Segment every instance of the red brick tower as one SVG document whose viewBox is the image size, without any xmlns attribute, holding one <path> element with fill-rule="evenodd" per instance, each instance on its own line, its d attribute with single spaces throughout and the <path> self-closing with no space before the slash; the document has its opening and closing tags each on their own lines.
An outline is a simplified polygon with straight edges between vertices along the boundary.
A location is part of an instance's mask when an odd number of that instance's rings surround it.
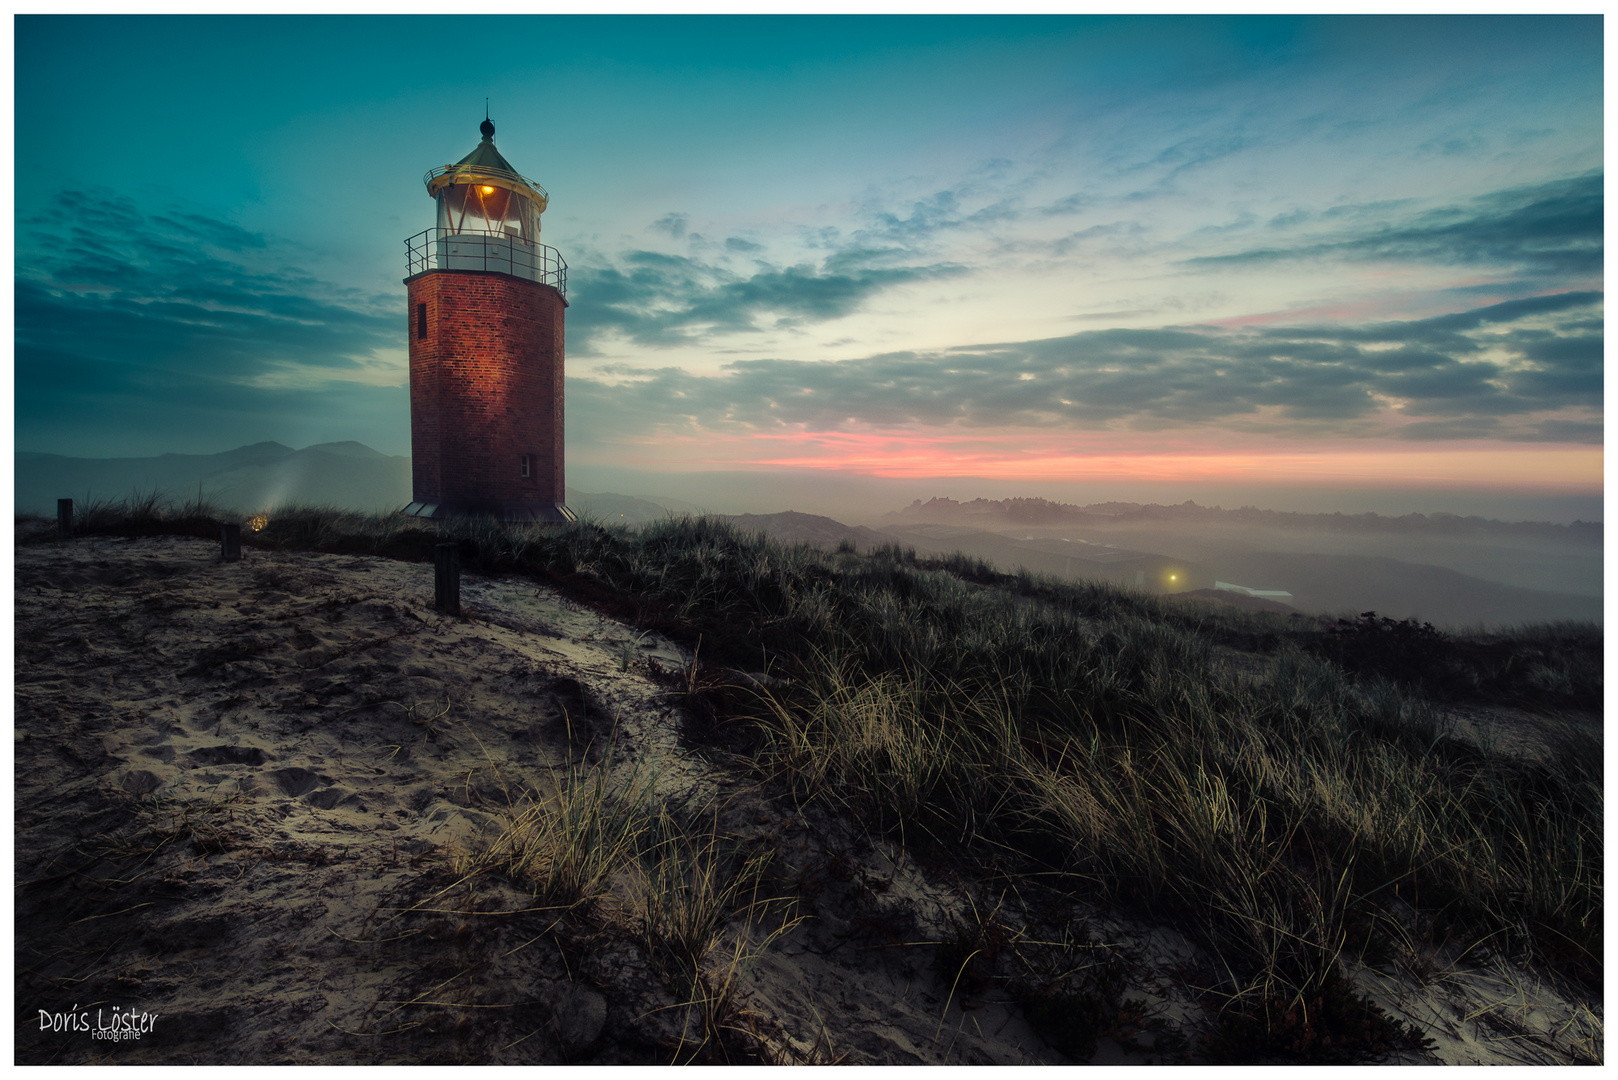
<svg viewBox="0 0 1618 1080">
<path fill-rule="evenodd" d="M 413 500 L 404 513 L 432 518 L 488 514 L 505 520 L 561 522 L 575 519 L 565 504 L 563 445 L 563 387 L 566 266 L 558 252 L 539 243 L 540 217 L 549 202 L 544 188 L 517 173 L 493 146 L 494 124 L 484 120 L 481 143 L 460 162 L 431 170 L 424 181 L 437 206 L 437 226 L 407 240 Z"/>
</svg>

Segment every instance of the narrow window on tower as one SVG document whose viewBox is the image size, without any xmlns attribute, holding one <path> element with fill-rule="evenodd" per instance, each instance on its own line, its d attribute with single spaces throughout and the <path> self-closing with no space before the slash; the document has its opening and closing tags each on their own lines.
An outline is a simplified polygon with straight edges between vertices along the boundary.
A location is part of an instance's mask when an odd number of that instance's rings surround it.
<svg viewBox="0 0 1618 1080">
<path fill-rule="evenodd" d="M 524 454 L 520 456 L 520 473 L 521 477 L 526 478 L 530 477 L 531 471 L 531 459 L 529 454 Z"/>
<path fill-rule="evenodd" d="M 417 335 L 418 339 L 426 339 L 428 335 L 427 328 L 427 305 L 423 303 L 417 305 Z"/>
</svg>

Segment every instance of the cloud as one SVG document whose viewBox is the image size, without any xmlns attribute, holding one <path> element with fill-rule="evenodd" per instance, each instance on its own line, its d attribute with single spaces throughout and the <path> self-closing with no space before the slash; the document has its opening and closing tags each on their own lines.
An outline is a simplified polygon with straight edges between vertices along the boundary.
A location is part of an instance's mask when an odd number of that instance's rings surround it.
<svg viewBox="0 0 1618 1080">
<path fill-rule="evenodd" d="M 1571 348 L 1587 358 L 1592 344 L 1598 354 L 1602 339 L 1601 304 L 1602 292 L 1576 291 L 1516 299 L 1475 309 L 1417 320 L 1374 323 L 1360 326 L 1326 325 L 1268 328 L 1258 331 L 1263 337 L 1279 340 L 1313 339 L 1367 345 L 1421 345 L 1455 355 L 1474 354 L 1502 341 L 1497 336 L 1469 334 L 1485 327 L 1574 313 L 1576 317 L 1560 319 L 1555 333 L 1543 330 L 1515 330 L 1509 339 L 1531 361 L 1541 349 Z M 1593 311 L 1598 318 L 1586 318 Z M 1553 344 L 1546 337 L 1562 344 Z"/>
<path fill-rule="evenodd" d="M 405 388 L 338 381 L 316 386 L 258 388 L 201 373 L 186 373 L 27 345 L 16 348 L 16 447 L 88 457 L 138 456 L 177 452 L 211 453 L 254 442 L 272 440 L 296 446 L 357 439 L 387 454 L 409 453 L 409 400 Z"/>
<path fill-rule="evenodd" d="M 1540 422 L 1527 431 L 1509 433 L 1502 437 L 1509 441 L 1523 441 L 1527 442 L 1542 441 L 1578 443 L 1602 445 L 1604 438 L 1604 425 L 1599 421 L 1568 420 L 1552 418 Z"/>
<path fill-rule="evenodd" d="M 664 232 L 676 240 L 685 238 L 687 234 L 689 225 L 689 216 L 684 213 L 675 212 L 666 215 L 652 224 L 654 230 Z"/>
<path fill-rule="evenodd" d="M 598 334 L 617 332 L 639 345 L 665 346 L 701 340 L 711 334 L 759 329 L 768 318 L 774 326 L 811 324 L 840 318 L 859 309 L 872 296 L 893 286 L 964 272 L 954 265 L 872 267 L 830 262 L 817 269 L 807 264 L 785 268 L 764 267 L 747 277 L 693 258 L 637 250 L 620 257 L 620 265 L 570 271 L 570 297 L 575 303 L 569 318 L 570 352 L 588 355 Z"/>
<path fill-rule="evenodd" d="M 283 244 L 225 221 L 187 212 L 141 213 L 129 199 L 99 191 L 69 191 L 61 203 L 76 209 L 64 222 L 43 214 L 22 222 L 14 287 L 17 444 L 100 448 L 118 454 L 137 444 L 171 451 L 177 439 L 197 449 L 219 449 L 261 437 L 293 442 L 299 433 L 347 439 L 359 430 L 383 445 L 398 445 L 373 419 L 395 413 L 402 389 L 368 383 L 404 381 L 379 354 L 402 347 L 405 329 L 397 297 L 377 297 L 315 281 L 299 270 L 287 270 Z"/>
<path fill-rule="evenodd" d="M 1001 195 L 969 211 L 962 200 L 999 195 L 992 187 L 979 183 L 969 183 L 965 191 L 941 190 L 923 198 L 911 200 L 909 205 L 896 211 L 883 208 L 880 202 L 870 202 L 862 208 L 860 216 L 866 224 L 854 231 L 848 243 L 856 250 L 891 250 L 918 251 L 931 246 L 942 233 L 964 230 L 996 229 L 1020 220 L 1027 215 L 1018 197 Z M 1034 212 L 1037 216 L 1046 217 L 1073 212 L 1084 204 L 1077 195 Z"/>
<path fill-rule="evenodd" d="M 1082 193 L 1074 193 L 1050 203 L 1036 209 L 1035 213 L 1043 217 L 1060 216 L 1078 213 L 1094 205 L 1097 200 L 1093 195 Z"/>
<path fill-rule="evenodd" d="M 262 250 L 266 248 L 266 241 L 262 234 L 252 233 L 228 222 L 191 213 L 165 214 L 153 215 L 153 222 L 166 227 L 175 233 L 196 237 L 215 247 L 232 251 Z"/>
<path fill-rule="evenodd" d="M 907 217 L 888 211 L 874 210 L 867 212 L 873 224 L 859 234 L 888 241 L 909 242 L 928 236 L 942 229 L 959 227 L 963 222 L 959 199 L 954 191 L 945 190 L 911 203 Z"/>
<path fill-rule="evenodd" d="M 1463 205 L 1422 212 L 1399 224 L 1336 234 L 1287 247 L 1272 247 L 1189 259 L 1187 264 L 1210 266 L 1235 263 L 1259 263 L 1303 258 L 1340 257 L 1454 264 L 1495 265 L 1527 268 L 1541 273 L 1580 274 L 1600 273 L 1603 263 L 1603 174 L 1597 172 L 1573 178 L 1497 192 Z"/>
<path fill-rule="evenodd" d="M 1200 134 L 1186 138 L 1164 149 L 1151 162 L 1144 162 L 1134 168 L 1139 171 L 1155 168 L 1168 167 L 1168 171 L 1155 181 L 1155 186 L 1167 187 L 1171 181 L 1211 163 L 1236 155 L 1259 144 L 1257 140 L 1245 135 L 1220 131 L 1216 134 Z"/>
<path fill-rule="evenodd" d="M 19 249 L 15 289 L 16 347 L 46 348 L 179 375 L 246 382 L 273 372 L 302 369 L 315 381 L 354 376 L 371 363 L 378 350 L 399 347 L 404 336 L 397 301 L 313 282 L 303 273 L 282 269 L 268 239 L 230 224 L 189 214 L 141 214 L 128 199 L 99 192 L 68 192 L 63 203 L 79 207 L 64 228 L 40 217 L 28 222 Z"/>
<path fill-rule="evenodd" d="M 1120 242 L 1127 239 L 1138 244 L 1144 237 L 1146 230 L 1136 222 L 1112 222 L 1089 227 L 1069 234 L 1056 240 L 1048 245 L 1051 253 L 1057 256 L 1065 256 L 1081 248 L 1089 247 L 1100 241 L 1113 241 L 1112 250 L 1119 251 L 1125 246 Z"/>
<path fill-rule="evenodd" d="M 1417 441 L 1498 438 L 1502 435 L 1500 421 L 1493 417 L 1469 417 L 1458 420 L 1443 420 L 1419 421 L 1401 428 L 1398 433 L 1400 438 Z"/>
<path fill-rule="evenodd" d="M 1512 302 L 1436 318 L 1355 328 L 1303 327 L 1226 330 L 1207 327 L 1097 330 L 1051 339 L 882 355 L 842 362 L 752 360 L 729 363 L 719 376 L 700 376 L 675 368 L 619 372 L 620 382 L 570 381 L 570 403 L 609 398 L 618 424 L 633 413 L 637 425 L 693 429 L 836 431 L 855 426 L 984 426 L 1105 430 L 1216 426 L 1235 430 L 1434 439 L 1480 437 L 1599 441 L 1601 332 L 1582 328 L 1601 303 L 1601 294 L 1577 293 Z"/>
</svg>

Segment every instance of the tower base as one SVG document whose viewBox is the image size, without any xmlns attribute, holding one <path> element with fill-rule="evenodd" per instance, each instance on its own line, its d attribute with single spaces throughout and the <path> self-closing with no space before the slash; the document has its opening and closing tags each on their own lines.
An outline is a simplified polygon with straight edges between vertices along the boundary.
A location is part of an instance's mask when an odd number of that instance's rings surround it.
<svg viewBox="0 0 1618 1080">
<path fill-rule="evenodd" d="M 577 520 L 576 515 L 562 503 L 544 502 L 522 502 L 476 501 L 460 499 L 415 500 L 400 512 L 405 515 L 434 519 L 461 517 L 491 517 L 501 521 L 516 522 L 569 523 Z"/>
</svg>

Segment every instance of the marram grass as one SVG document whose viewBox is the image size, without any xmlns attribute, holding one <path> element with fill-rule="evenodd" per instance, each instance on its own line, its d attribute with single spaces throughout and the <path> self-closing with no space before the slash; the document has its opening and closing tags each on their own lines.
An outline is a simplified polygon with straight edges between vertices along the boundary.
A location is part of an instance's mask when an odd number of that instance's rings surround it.
<svg viewBox="0 0 1618 1080">
<path fill-rule="evenodd" d="M 1246 1032 L 1284 1029 L 1309 1003 L 1341 1002 L 1340 960 L 1377 958 L 1410 941 L 1410 913 L 1429 936 L 1460 936 L 1592 988 L 1602 982 L 1603 774 L 1598 742 L 1569 734 L 1541 761 L 1460 739 L 1430 688 L 1504 694 L 1545 714 L 1600 697 L 1599 627 L 1563 624 L 1423 637 L 1447 666 L 1432 682 L 1391 681 L 1363 664 L 1352 674 L 1322 653 L 1326 621 L 1187 606 L 1103 584 L 1004 574 L 964 556 L 927 563 L 893 544 L 865 554 L 782 544 L 714 518 L 674 517 L 642 526 L 524 526 L 472 520 L 433 523 L 320 509 L 281 509 L 247 543 L 425 558 L 434 542 L 458 541 L 468 570 L 540 576 L 635 621 L 700 643 L 704 662 L 774 675 L 724 700 L 730 718 L 751 724 L 754 767 L 810 797 L 848 806 L 879 827 L 931 839 L 962 853 L 1019 851 L 1030 871 L 1158 916 L 1200 939 L 1223 964 L 1209 988 Z M 708 912 L 730 903 L 731 881 L 667 839 L 647 867 L 668 907 L 645 909 L 646 933 L 663 942 L 703 940 Z M 496 846 L 515 873 L 537 883 L 557 875 L 556 846 L 538 804 Z M 103 506 L 82 519 L 85 532 L 198 532 L 198 520 L 226 516 L 204 505 L 166 513 L 146 501 L 122 517 Z M 567 871 L 558 900 L 601 888 L 588 867 Z M 47 529 L 19 526 L 19 542 L 53 542 Z M 1232 645 L 1260 658 L 1240 666 L 1226 660 Z M 640 852 L 645 838 L 615 838 Z"/>
</svg>

